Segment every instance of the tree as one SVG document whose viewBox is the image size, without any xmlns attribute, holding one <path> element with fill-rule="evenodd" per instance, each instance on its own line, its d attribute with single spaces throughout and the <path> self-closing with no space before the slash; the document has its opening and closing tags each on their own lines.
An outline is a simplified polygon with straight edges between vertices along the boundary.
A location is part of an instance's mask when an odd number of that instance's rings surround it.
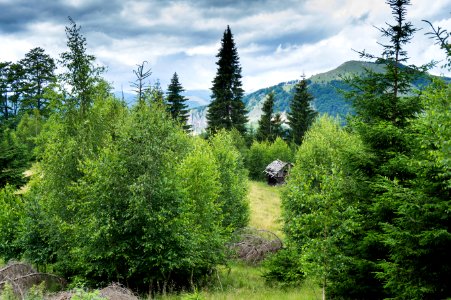
<svg viewBox="0 0 451 300">
<path fill-rule="evenodd" d="M 263 104 L 262 110 L 262 114 L 258 123 L 259 126 L 257 132 L 256 136 L 259 141 L 265 140 L 272 141 L 274 140 L 273 124 L 273 120 L 274 98 L 274 93 L 272 92 L 267 95 L 266 99 Z"/>
<path fill-rule="evenodd" d="M 79 109 L 81 116 L 85 115 L 87 110 L 91 106 L 93 99 L 94 88 L 99 79 L 99 75 L 104 71 L 103 67 L 94 66 L 95 56 L 86 53 L 87 49 L 86 48 L 87 44 L 86 39 L 81 33 L 81 27 L 78 27 L 73 19 L 69 17 L 70 26 L 66 26 L 65 30 L 67 39 L 67 46 L 70 51 L 64 52 L 60 55 L 60 63 L 68 70 L 61 75 L 63 81 L 69 85 L 71 89 L 69 104 L 69 109 Z"/>
<path fill-rule="evenodd" d="M 191 126 L 187 124 L 189 116 L 188 106 L 184 103 L 188 100 L 183 96 L 181 94 L 184 90 L 182 86 L 179 81 L 177 73 L 174 73 L 168 88 L 166 99 L 168 105 L 168 109 L 173 119 L 180 123 L 185 131 L 190 131 Z"/>
<path fill-rule="evenodd" d="M 395 20 L 394 24 L 387 24 L 387 28 L 379 28 L 383 36 L 389 40 L 383 45 L 383 51 L 380 57 L 360 51 L 361 56 L 375 61 L 384 67 L 385 72 L 378 73 L 368 70 L 362 75 L 347 80 L 352 89 L 346 96 L 352 103 L 356 113 L 349 121 L 350 129 L 359 134 L 367 149 L 370 160 L 362 161 L 356 157 L 357 168 L 368 176 L 365 193 L 360 196 L 360 209 L 362 214 L 368 217 L 361 225 L 362 233 L 349 239 L 347 247 L 354 260 L 341 274 L 334 278 L 337 283 L 331 289 L 331 293 L 337 296 L 348 296 L 352 293 L 358 298 L 380 298 L 387 297 L 412 298 L 406 293 L 400 293 L 403 283 L 399 272 L 389 272 L 387 267 L 392 261 L 392 257 L 409 253 L 413 254 L 417 249 L 397 248 L 390 245 L 399 243 L 399 236 L 394 235 L 390 236 L 383 233 L 396 223 L 402 213 L 403 207 L 413 205 L 416 201 L 407 194 L 402 197 L 388 187 L 411 185 L 411 180 L 417 176 L 417 170 L 408 160 L 418 145 L 414 145 L 413 130 L 408 124 L 421 114 L 422 106 L 419 95 L 410 89 L 413 80 L 422 76 L 425 69 L 407 65 L 408 58 L 405 49 L 416 30 L 406 19 L 406 7 L 411 4 L 409 0 L 387 0 Z M 405 265 L 411 268 L 421 265 L 414 254 L 404 261 Z M 417 289 L 417 295 L 422 295 L 420 291 L 424 286 Z M 410 244 L 405 241 L 405 246 Z M 397 189 L 398 193 L 403 189 Z M 356 290 L 357 285 L 360 289 Z"/>
<path fill-rule="evenodd" d="M 0 189 L 7 184 L 16 187 L 21 185 L 25 182 L 23 173 L 29 165 L 29 154 L 26 145 L 22 143 L 19 140 L 14 130 L 9 128 L 4 128 L 0 133 Z"/>
<path fill-rule="evenodd" d="M 23 218 L 25 209 L 23 200 L 21 198 L 16 192 L 15 188 L 10 184 L 0 188 L 0 256 L 5 262 L 20 257 L 22 250 L 20 243 L 20 235 L 23 228 L 22 218 Z"/>
<path fill-rule="evenodd" d="M 291 139 L 295 144 L 300 145 L 306 132 L 317 115 L 317 112 L 315 112 L 310 103 L 313 101 L 313 96 L 308 92 L 307 87 L 307 82 L 303 76 L 302 80 L 297 83 L 295 87 L 295 93 L 291 102 L 290 107 L 290 111 L 288 114 L 288 122 L 291 129 L 290 131 Z"/>
<path fill-rule="evenodd" d="M 284 121 L 282 118 L 282 117 L 281 113 L 276 113 L 274 117 L 271 122 L 272 126 L 272 131 L 274 139 L 278 137 L 284 138 L 285 140 L 286 136 L 286 131 L 283 127 Z"/>
<path fill-rule="evenodd" d="M 245 126 L 248 120 L 246 116 L 247 113 L 242 98 L 244 93 L 241 82 L 241 68 L 237 51 L 233 37 L 229 26 L 226 27 L 221 43 L 221 47 L 217 56 L 218 60 L 216 64 L 218 65 L 216 76 L 213 81 L 212 92 L 212 101 L 209 105 L 207 115 L 207 131 L 214 133 L 221 129 L 225 129 L 229 130 L 235 127 L 242 135 L 246 130 Z"/>
<path fill-rule="evenodd" d="M 138 69 L 137 70 L 133 70 L 133 73 L 137 76 L 136 81 L 131 83 L 132 87 L 134 87 L 136 92 L 138 96 L 138 102 L 140 102 L 144 100 L 144 93 L 147 88 L 147 86 L 144 81 L 146 79 L 152 74 L 150 67 L 148 70 L 144 70 L 144 67 L 147 62 L 148 61 L 143 61 L 141 65 L 137 65 Z"/>
<path fill-rule="evenodd" d="M 219 168 L 219 180 L 221 184 L 218 201 L 223 215 L 223 220 L 222 225 L 230 232 L 248 225 L 249 219 L 249 205 L 247 197 L 247 190 L 248 186 L 247 179 L 247 172 L 243 164 L 243 159 L 234 145 L 233 135 L 223 129 L 216 134 L 211 140 L 212 151 Z"/>
<path fill-rule="evenodd" d="M 10 114 L 10 110 L 8 102 L 9 83 L 8 78 L 9 70 L 11 63 L 9 62 L 0 62 L 0 114 L 2 123 L 6 120 L 8 120 Z"/>
<path fill-rule="evenodd" d="M 284 229 L 289 241 L 289 247 L 293 247 L 300 255 L 302 270 L 306 275 L 317 280 L 323 289 L 323 299 L 326 299 L 326 289 L 334 275 L 340 274 L 352 258 L 348 256 L 348 251 L 344 246 L 349 239 L 359 228 L 361 220 L 358 210 L 359 192 L 363 185 L 362 176 L 353 169 L 355 158 L 365 156 L 365 150 L 363 144 L 357 135 L 348 132 L 340 127 L 339 123 L 329 117 L 325 116 L 319 119 L 306 134 L 304 140 L 297 153 L 296 163 L 292 170 L 285 190 L 282 197 Z"/>
<path fill-rule="evenodd" d="M 44 49 L 38 47 L 30 50 L 20 62 L 24 70 L 23 86 L 23 92 L 21 104 L 21 110 L 29 112 L 36 108 L 42 116 L 48 115 L 47 107 L 49 103 L 49 99 L 45 99 L 45 89 L 48 85 L 56 80 L 55 72 L 56 66 L 54 60 L 49 55 L 45 54 Z"/>
</svg>

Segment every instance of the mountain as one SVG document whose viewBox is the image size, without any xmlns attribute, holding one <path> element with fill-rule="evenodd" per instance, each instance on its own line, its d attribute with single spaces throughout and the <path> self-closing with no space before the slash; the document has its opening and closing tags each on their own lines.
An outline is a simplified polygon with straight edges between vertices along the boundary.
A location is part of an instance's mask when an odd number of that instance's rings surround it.
<svg viewBox="0 0 451 300">
<path fill-rule="evenodd" d="M 333 70 L 315 75 L 308 78 L 308 86 L 309 92 L 314 96 L 313 107 L 321 114 L 326 113 L 333 116 L 345 116 L 351 112 L 351 106 L 338 91 L 338 89 L 349 89 L 341 77 L 363 74 L 365 67 L 376 72 L 383 72 L 382 66 L 370 62 L 354 61 L 348 61 Z M 294 87 L 298 80 L 283 82 L 276 85 L 258 90 L 245 96 L 243 101 L 249 113 L 248 114 L 250 126 L 255 127 L 262 113 L 261 109 L 266 95 L 273 91 L 275 95 L 275 100 L 274 111 L 282 113 L 283 118 L 289 110 L 290 103 L 294 93 Z M 202 132 L 206 127 L 206 116 L 207 106 L 202 106 L 191 109 L 191 124 L 196 133 Z"/>
<path fill-rule="evenodd" d="M 384 72 L 383 65 L 370 62 L 358 61 L 349 61 L 344 63 L 335 69 L 322 73 L 311 76 L 308 80 L 308 90 L 314 96 L 313 107 L 321 114 L 328 114 L 332 116 L 344 117 L 352 112 L 352 105 L 346 101 L 339 90 L 349 90 L 350 88 L 343 80 L 344 77 L 361 75 L 368 69 L 378 73 Z M 243 101 L 249 113 L 248 115 L 250 126 L 256 128 L 262 112 L 261 109 L 267 94 L 274 91 L 275 97 L 274 111 L 282 113 L 282 118 L 286 119 L 286 113 L 290 110 L 289 106 L 294 93 L 294 87 L 298 80 L 283 82 L 276 85 L 258 90 L 245 96 Z M 200 133 L 205 129 L 207 124 L 206 119 L 207 106 L 202 106 L 191 109 L 191 123 L 195 133 Z M 414 88 L 422 88 L 429 84 L 430 80 L 425 76 L 412 83 Z M 451 82 L 451 78 L 445 78 L 446 82 Z"/>
<path fill-rule="evenodd" d="M 202 106 L 208 105 L 210 101 L 210 97 L 211 91 L 207 90 L 188 90 L 181 94 L 189 100 L 185 102 L 190 110 L 191 109 Z M 119 91 L 115 91 L 114 94 L 118 99 L 124 99 L 125 103 L 129 106 L 135 104 L 137 98 L 136 93 L 124 92 Z"/>
</svg>

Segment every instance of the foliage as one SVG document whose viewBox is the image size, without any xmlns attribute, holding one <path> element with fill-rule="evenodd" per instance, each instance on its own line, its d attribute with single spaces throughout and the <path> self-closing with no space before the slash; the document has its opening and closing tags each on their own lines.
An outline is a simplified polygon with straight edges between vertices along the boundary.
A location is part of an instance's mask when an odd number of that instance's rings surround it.
<svg viewBox="0 0 451 300">
<path fill-rule="evenodd" d="M 223 193 L 224 188 L 219 181 L 221 175 L 214 155 L 212 149 L 208 143 L 197 137 L 194 141 L 194 148 L 183 160 L 177 169 L 177 176 L 181 182 L 181 187 L 186 196 L 185 204 L 188 210 L 187 217 L 190 221 L 190 231 L 193 236 L 191 248 L 192 262 L 192 268 L 202 266 L 207 269 L 211 269 L 220 263 L 224 263 L 225 256 L 224 255 L 225 231 L 223 227 L 224 209 L 219 198 Z"/>
<path fill-rule="evenodd" d="M 25 181 L 23 173 L 29 165 L 29 152 L 27 151 L 27 147 L 17 136 L 16 131 L 6 128 L 0 132 L 0 188 L 4 187 L 8 183 L 16 187 L 22 185 Z"/>
<path fill-rule="evenodd" d="M 272 143 L 265 141 L 262 142 L 254 141 L 249 150 L 248 155 L 246 159 L 246 166 L 249 171 L 250 178 L 257 180 L 264 180 L 265 178 L 264 170 L 268 164 L 277 159 L 287 162 L 293 162 L 294 158 L 293 151 L 287 143 L 279 137 Z"/>
<path fill-rule="evenodd" d="M 382 194 L 377 198 L 380 202 L 389 203 L 389 207 L 393 209 L 393 219 L 383 223 L 381 238 L 390 251 L 388 259 L 381 263 L 382 271 L 377 274 L 385 283 L 385 287 L 398 299 L 448 298 L 451 294 L 451 290 L 444 279 L 450 270 L 451 262 L 445 251 L 451 246 L 451 237 L 450 218 L 447 213 L 451 208 L 449 200 L 451 196 L 450 190 L 451 174 L 448 160 L 451 156 L 449 130 L 443 129 L 451 125 L 451 118 L 447 110 L 451 104 L 451 86 L 437 81 L 433 86 L 429 87 L 422 98 L 425 107 L 424 111 L 418 118 L 411 121 L 416 133 L 413 137 L 414 143 L 412 155 L 400 157 L 399 162 L 409 167 L 415 173 L 414 177 L 403 181 L 396 179 L 392 180 L 386 179 L 378 181 Z"/>
<path fill-rule="evenodd" d="M 4 188 L 0 189 L 0 257 L 6 261 L 20 257 L 22 250 L 19 240 L 20 235 L 23 229 L 23 225 L 22 221 L 25 209 L 24 204 L 20 196 L 15 193 L 16 191 L 14 187 L 10 185 L 6 185 Z"/>
<path fill-rule="evenodd" d="M 273 119 L 274 96 L 274 93 L 269 93 L 266 98 L 263 104 L 262 110 L 262 114 L 258 123 L 258 128 L 256 136 L 257 140 L 262 141 L 264 140 L 273 141 L 275 138 L 273 130 L 274 128 L 272 119 Z"/>
<path fill-rule="evenodd" d="M 217 56 L 218 60 L 216 64 L 218 65 L 217 73 L 213 81 L 212 94 L 212 102 L 208 105 L 207 120 L 208 125 L 207 130 L 214 134 L 221 129 L 225 129 L 229 130 L 235 128 L 241 133 L 245 133 L 246 129 L 245 126 L 248 120 L 246 116 L 247 113 L 242 99 L 244 94 L 241 81 L 241 68 L 237 51 L 229 25 L 226 27 L 221 43 L 221 47 Z"/>
<path fill-rule="evenodd" d="M 264 277 L 268 284 L 273 284 L 278 281 L 282 286 L 287 285 L 298 285 L 305 279 L 305 275 L 302 270 L 300 255 L 295 248 L 285 248 L 268 257 L 263 263 L 263 266 L 265 270 L 262 276 Z"/>
<path fill-rule="evenodd" d="M 307 87 L 307 82 L 304 77 L 301 81 L 296 84 L 295 88 L 295 92 L 292 100 L 290 106 L 290 111 L 288 114 L 288 120 L 290 128 L 290 136 L 293 142 L 299 146 L 302 142 L 304 136 L 317 114 L 311 106 L 311 103 L 314 99 L 312 95 L 308 92 Z"/>
<path fill-rule="evenodd" d="M 86 45 L 87 47 L 86 39 L 81 33 L 81 27 L 77 26 L 74 20 L 69 16 L 69 21 L 70 25 L 65 27 L 68 51 L 64 52 L 60 55 L 60 62 L 67 71 L 61 75 L 61 79 L 71 88 L 70 98 L 68 101 L 68 108 L 71 109 L 79 108 L 80 115 L 84 115 L 92 103 L 94 91 L 94 87 L 99 79 L 99 75 L 105 70 L 101 67 L 94 66 L 95 57 L 86 53 Z"/>
<path fill-rule="evenodd" d="M 217 133 L 210 141 L 215 159 L 216 159 L 219 169 L 219 181 L 221 185 L 218 201 L 223 215 L 223 227 L 227 229 L 231 232 L 236 229 L 244 227 L 248 224 L 249 218 L 249 204 L 246 197 L 248 185 L 247 180 L 247 171 L 244 167 L 243 159 L 234 145 L 233 135 L 223 129 Z"/>
<path fill-rule="evenodd" d="M 174 73 L 168 88 L 166 99 L 168 105 L 168 109 L 173 119 L 181 123 L 185 130 L 189 131 L 190 127 L 187 123 L 189 116 L 186 101 L 188 99 L 181 95 L 184 90 L 182 86 L 179 81 L 177 73 Z"/>
<path fill-rule="evenodd" d="M 45 91 L 49 86 L 52 83 L 56 81 L 55 69 L 56 69 L 55 61 L 49 55 L 45 53 L 44 49 L 38 47 L 30 50 L 20 62 L 24 69 L 24 75 L 22 79 L 22 88 L 23 98 L 21 101 L 21 111 L 31 112 L 36 108 L 42 116 L 48 116 L 50 112 L 49 109 L 49 99 L 46 99 Z"/>
<path fill-rule="evenodd" d="M 352 168 L 354 159 L 365 155 L 362 143 L 358 137 L 343 130 L 337 122 L 327 117 L 321 117 L 306 134 L 304 141 L 298 150 L 295 165 L 291 172 L 282 200 L 284 227 L 289 243 L 289 247 L 294 247 L 300 254 L 302 270 L 308 276 L 316 279 L 325 288 L 333 274 L 340 273 L 351 258 L 347 256 L 343 244 L 358 230 L 360 223 L 358 201 L 362 186 L 362 181 L 359 174 Z"/>
</svg>

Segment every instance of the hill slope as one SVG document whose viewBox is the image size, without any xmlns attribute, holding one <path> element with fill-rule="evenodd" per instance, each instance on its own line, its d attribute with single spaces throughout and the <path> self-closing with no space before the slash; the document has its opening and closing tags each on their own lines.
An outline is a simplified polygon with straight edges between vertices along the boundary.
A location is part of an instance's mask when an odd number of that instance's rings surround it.
<svg viewBox="0 0 451 300">
<path fill-rule="evenodd" d="M 349 61 L 344 63 L 337 68 L 324 73 L 317 74 L 308 78 L 308 90 L 314 96 L 313 106 L 321 115 L 326 113 L 330 115 L 343 117 L 352 112 L 351 104 L 346 102 L 339 90 L 346 90 L 350 88 L 343 82 L 343 77 L 362 75 L 366 68 L 379 73 L 384 71 L 383 66 L 372 62 L 356 61 Z M 251 127 L 256 125 L 262 113 L 261 109 L 267 94 L 274 91 L 275 97 L 275 104 L 274 108 L 275 112 L 281 112 L 284 118 L 289 110 L 290 103 L 294 93 L 294 87 L 298 80 L 294 80 L 287 82 L 283 82 L 276 85 L 258 90 L 245 96 L 243 101 L 249 113 L 248 116 Z M 206 118 L 207 106 L 201 106 L 192 109 L 190 119 L 195 133 L 201 133 L 205 128 L 207 123 Z M 420 87 L 428 83 L 425 78 L 413 83 L 415 87 Z"/>
</svg>

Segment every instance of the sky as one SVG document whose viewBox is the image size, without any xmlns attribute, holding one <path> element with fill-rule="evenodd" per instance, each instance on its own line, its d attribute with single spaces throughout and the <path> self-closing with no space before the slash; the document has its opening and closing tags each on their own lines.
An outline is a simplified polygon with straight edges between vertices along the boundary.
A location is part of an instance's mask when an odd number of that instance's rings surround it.
<svg viewBox="0 0 451 300">
<path fill-rule="evenodd" d="M 379 43 L 385 42 L 377 28 L 386 27 L 386 23 L 394 23 L 389 6 L 382 0 L 167 0 L 12 0 L 0 0 L 0 61 L 19 61 L 31 48 L 40 47 L 55 59 L 66 50 L 65 26 L 69 26 L 68 15 L 81 27 L 81 33 L 86 37 L 88 53 L 96 56 L 98 64 L 108 67 L 104 77 L 118 90 L 131 91 L 130 83 L 136 79 L 133 72 L 142 61 L 147 61 L 146 67 L 150 67 L 152 72 L 150 79 L 152 83 L 159 81 L 163 89 L 167 87 L 174 72 L 178 73 L 180 82 L 186 90 L 208 90 L 217 70 L 216 61 L 221 39 L 228 24 L 233 34 L 242 67 L 242 84 L 247 93 L 282 82 L 298 79 L 304 73 L 307 77 L 333 69 L 349 60 L 360 60 L 357 51 L 365 51 L 378 55 L 383 51 Z M 431 61 L 445 59 L 444 52 L 424 34 L 429 31 L 428 25 L 420 20 L 425 19 L 442 28 L 451 30 L 451 0 L 411 0 L 411 5 L 408 9 L 407 20 L 419 29 L 407 49 L 411 64 L 421 65 Z M 450 72 L 436 67 L 431 73 L 451 76 Z"/>
</svg>

